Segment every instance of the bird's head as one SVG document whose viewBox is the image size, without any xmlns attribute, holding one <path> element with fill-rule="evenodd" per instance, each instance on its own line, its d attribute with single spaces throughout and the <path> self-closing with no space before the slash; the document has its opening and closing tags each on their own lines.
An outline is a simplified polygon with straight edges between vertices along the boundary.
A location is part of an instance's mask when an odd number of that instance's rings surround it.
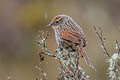
<svg viewBox="0 0 120 80">
<path fill-rule="evenodd" d="M 59 15 L 55 16 L 51 22 L 49 22 L 51 23 L 46 26 L 51 27 L 55 28 L 59 26 L 60 25 L 65 24 L 65 22 L 69 20 L 70 17 L 66 15 Z"/>
</svg>

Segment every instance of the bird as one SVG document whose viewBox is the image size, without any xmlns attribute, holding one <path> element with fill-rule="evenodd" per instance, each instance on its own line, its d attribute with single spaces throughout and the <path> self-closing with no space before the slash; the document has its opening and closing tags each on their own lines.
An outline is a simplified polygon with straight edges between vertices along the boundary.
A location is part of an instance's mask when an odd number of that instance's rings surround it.
<svg viewBox="0 0 120 80">
<path fill-rule="evenodd" d="M 65 51 L 70 53 L 71 52 L 76 52 L 81 56 L 83 57 L 88 66 L 94 69 L 95 71 L 95 68 L 89 58 L 87 54 L 85 48 L 86 50 L 87 40 L 86 35 L 85 35 L 83 30 L 70 16 L 62 14 L 55 16 L 50 23 L 51 24 L 46 25 L 49 27 L 52 27 L 54 31 L 56 40 L 58 47 L 64 50 Z"/>
</svg>

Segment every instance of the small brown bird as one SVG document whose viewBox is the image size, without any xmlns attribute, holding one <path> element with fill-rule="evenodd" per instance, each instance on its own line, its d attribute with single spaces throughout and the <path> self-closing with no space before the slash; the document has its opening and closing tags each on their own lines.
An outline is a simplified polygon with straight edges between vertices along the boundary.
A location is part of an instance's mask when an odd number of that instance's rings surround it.
<svg viewBox="0 0 120 80">
<path fill-rule="evenodd" d="M 59 48 L 61 48 L 66 51 L 69 52 L 78 52 L 80 55 L 81 56 L 84 58 L 89 67 L 93 67 L 91 68 L 95 69 L 92 63 L 91 63 L 89 58 L 87 54 L 86 55 L 85 47 L 86 49 L 87 40 L 85 35 L 81 27 L 70 17 L 66 15 L 58 15 L 54 17 L 50 24 L 47 25 L 50 26 L 54 29 L 57 45 L 58 43 Z"/>
</svg>

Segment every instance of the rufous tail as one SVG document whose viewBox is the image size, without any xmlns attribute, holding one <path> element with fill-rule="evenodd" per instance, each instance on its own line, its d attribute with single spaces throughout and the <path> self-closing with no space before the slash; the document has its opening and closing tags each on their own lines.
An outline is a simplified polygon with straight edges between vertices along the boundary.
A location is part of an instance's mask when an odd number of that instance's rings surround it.
<svg viewBox="0 0 120 80">
<path fill-rule="evenodd" d="M 83 59 L 84 58 L 86 63 L 87 63 L 88 66 L 92 68 L 96 71 L 95 67 L 94 67 L 89 58 L 86 52 L 84 47 L 80 48 L 81 47 L 78 47 L 79 53 L 82 57 L 83 55 Z"/>
</svg>

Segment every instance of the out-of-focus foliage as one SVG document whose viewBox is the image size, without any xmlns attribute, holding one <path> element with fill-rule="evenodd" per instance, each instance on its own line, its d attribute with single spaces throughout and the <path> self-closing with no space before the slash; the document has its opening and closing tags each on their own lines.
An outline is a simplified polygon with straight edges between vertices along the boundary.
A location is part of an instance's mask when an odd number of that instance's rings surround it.
<svg viewBox="0 0 120 80">
<path fill-rule="evenodd" d="M 20 8 L 20 11 L 18 11 L 18 17 L 17 15 L 18 21 L 20 21 L 21 22 L 28 27 L 32 27 L 36 24 L 41 23 L 45 23 L 44 20 L 45 22 L 44 18 L 44 14 L 43 11 L 44 13 L 44 8 L 42 8 L 43 6 L 42 5 L 44 4 L 40 5 L 39 3 L 29 3 L 25 5 Z"/>
</svg>

